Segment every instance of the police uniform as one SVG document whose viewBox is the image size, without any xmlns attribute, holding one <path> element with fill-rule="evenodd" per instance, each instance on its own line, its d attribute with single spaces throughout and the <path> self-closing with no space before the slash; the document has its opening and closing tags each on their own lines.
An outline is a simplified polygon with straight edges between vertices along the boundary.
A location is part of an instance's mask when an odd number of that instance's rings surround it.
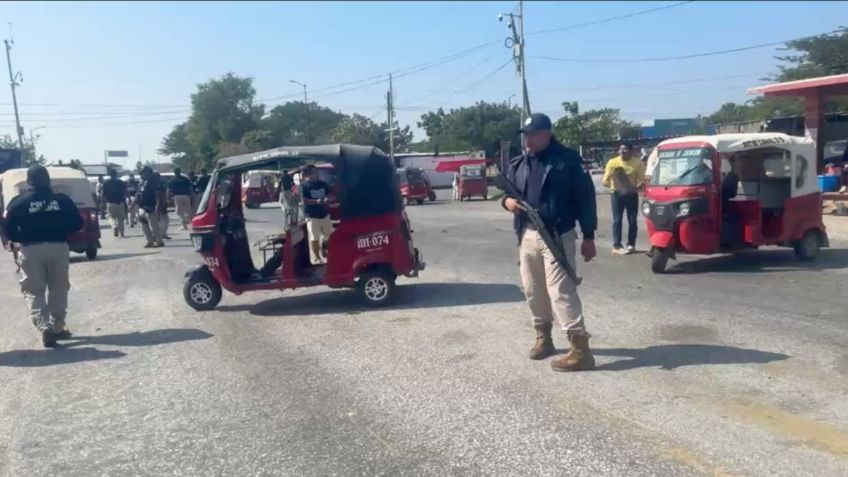
<svg viewBox="0 0 848 477">
<path fill-rule="evenodd" d="M 163 190 L 163 186 L 160 180 L 151 170 L 148 169 L 143 172 L 143 179 L 138 196 L 138 204 L 140 208 L 139 217 L 142 227 L 143 232 L 147 240 L 146 247 L 160 246 L 164 246 L 164 232 L 161 226 L 162 220 L 157 206 Z"/>
<path fill-rule="evenodd" d="M 3 224 L 4 233 L 9 240 L 20 245 L 18 253 L 18 262 L 20 269 L 20 285 L 29 307 L 33 324 L 41 332 L 44 346 L 55 346 L 56 338 L 66 332 L 65 325 L 68 292 L 70 288 L 69 275 L 69 252 L 67 236 L 81 229 L 84 221 L 73 201 L 67 195 L 51 192 L 48 170 L 40 166 L 32 166 L 28 172 L 28 181 L 33 190 L 17 197 L 9 203 L 6 219 Z"/>
<path fill-rule="evenodd" d="M 103 196 L 107 204 L 107 210 L 112 228 L 115 236 L 123 237 L 126 218 L 126 199 L 127 193 L 126 184 L 119 179 L 110 177 L 103 185 Z"/>
<path fill-rule="evenodd" d="M 530 359 L 543 359 L 555 353 L 552 337 L 553 320 L 558 321 L 567 335 L 571 348 L 565 356 L 551 363 L 553 370 L 570 371 L 592 369 L 595 363 L 588 345 L 589 334 L 586 330 L 581 301 L 577 289 L 577 284 L 555 260 L 539 232 L 528 220 L 525 214 L 514 215 L 514 227 L 519 243 L 519 269 L 526 298 L 533 317 L 533 324 L 536 331 L 536 343 L 530 351 Z M 576 226 L 579 222 L 584 241 L 594 240 L 594 233 L 597 227 L 596 201 L 593 183 L 583 167 L 583 160 L 577 152 L 564 146 L 553 138 L 545 150 L 535 153 L 529 153 L 513 158 L 505 172 L 507 177 L 516 187 L 527 204 L 537 210 L 550 234 L 560 240 L 565 257 L 572 269 L 576 269 Z M 551 121 L 546 115 L 537 113 L 528 118 L 522 132 L 528 134 L 551 130 Z M 508 195 L 503 198 L 502 204 L 505 208 Z"/>
<path fill-rule="evenodd" d="M 130 177 L 126 182 L 126 186 L 128 201 L 127 213 L 130 227 L 134 227 L 138 220 L 138 212 L 137 195 L 139 187 L 138 181 L 134 177 Z"/>
</svg>

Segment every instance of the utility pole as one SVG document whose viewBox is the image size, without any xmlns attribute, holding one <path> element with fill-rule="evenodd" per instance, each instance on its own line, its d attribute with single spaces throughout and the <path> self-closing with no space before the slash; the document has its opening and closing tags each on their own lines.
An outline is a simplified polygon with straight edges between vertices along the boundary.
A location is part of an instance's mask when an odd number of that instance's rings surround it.
<svg viewBox="0 0 848 477">
<path fill-rule="evenodd" d="M 389 134 L 389 155 L 394 165 L 395 164 L 394 149 L 394 133 L 395 129 L 394 122 L 394 105 L 392 74 L 389 74 L 389 90 L 387 94 L 387 120 L 388 129 L 386 130 Z"/>
<path fill-rule="evenodd" d="M 22 81 L 22 76 L 20 72 L 14 73 L 13 72 L 10 54 L 11 48 L 14 43 L 14 40 L 4 39 L 11 88 L 16 125 L 16 129 L 20 151 L 24 153 L 23 132 L 20 122 L 18 106 L 16 96 L 16 87 L 19 86 L 18 80 Z"/>
<path fill-rule="evenodd" d="M 306 143 L 308 146 L 310 143 L 310 109 L 308 100 L 307 89 L 307 85 L 301 82 L 294 80 L 290 80 L 290 82 L 303 86 L 304 96 L 305 115 L 306 117 L 305 135 Z"/>
<path fill-rule="evenodd" d="M 525 47 L 524 28 L 523 1 L 518 0 L 518 13 L 502 13 L 497 16 L 500 22 L 507 16 L 509 20 L 506 26 L 511 29 L 512 36 L 505 39 L 505 46 L 513 50 L 513 55 L 517 73 L 520 79 L 522 103 L 520 118 L 521 127 L 531 112 L 526 79 Z"/>
</svg>

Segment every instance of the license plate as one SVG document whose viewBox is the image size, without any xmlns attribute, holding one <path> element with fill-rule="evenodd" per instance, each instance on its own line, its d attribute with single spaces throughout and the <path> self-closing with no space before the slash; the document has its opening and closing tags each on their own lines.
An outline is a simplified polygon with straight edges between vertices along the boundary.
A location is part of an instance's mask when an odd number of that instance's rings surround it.
<svg viewBox="0 0 848 477">
<path fill-rule="evenodd" d="M 657 216 L 661 216 L 665 214 L 665 207 L 663 206 L 656 206 L 655 208 Z"/>
</svg>

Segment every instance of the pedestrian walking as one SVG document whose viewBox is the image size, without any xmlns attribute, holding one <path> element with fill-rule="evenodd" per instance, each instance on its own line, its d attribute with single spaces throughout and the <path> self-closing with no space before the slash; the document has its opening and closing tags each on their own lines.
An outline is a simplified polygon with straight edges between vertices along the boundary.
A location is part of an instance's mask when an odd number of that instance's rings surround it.
<svg viewBox="0 0 848 477">
<path fill-rule="evenodd" d="M 109 179 L 104 182 L 103 189 L 103 196 L 107 206 L 107 210 L 114 237 L 125 237 L 126 205 L 127 195 L 126 184 L 121 180 L 117 178 L 117 173 L 115 169 L 110 169 L 109 174 Z"/>
<path fill-rule="evenodd" d="M 178 215 L 181 225 L 181 230 L 187 230 L 193 214 L 192 203 L 192 185 L 188 178 L 182 174 L 182 170 L 178 167 L 174 169 L 174 177 L 168 182 L 168 193 L 174 202 L 176 214 Z"/>
<path fill-rule="evenodd" d="M 329 238 L 333 231 L 332 221 L 329 215 L 329 202 L 330 188 L 328 184 L 321 180 L 317 169 L 310 165 L 305 167 L 304 174 L 309 180 L 301 183 L 300 188 L 301 195 L 304 206 L 304 214 L 307 220 L 307 227 L 309 242 L 314 264 L 323 263 L 326 258 L 324 251 L 324 244 Z"/>
<path fill-rule="evenodd" d="M 611 193 L 613 249 L 613 254 L 632 254 L 636 251 L 635 247 L 638 229 L 638 214 L 639 206 L 638 191 L 642 187 L 645 176 L 645 163 L 633 154 L 633 144 L 625 143 L 619 146 L 619 155 L 613 158 L 607 163 L 602 181 L 603 185 L 611 189 Z M 622 232 L 623 216 L 626 212 L 628 223 L 627 248 L 622 248 Z"/>
<path fill-rule="evenodd" d="M 538 210 L 542 219 L 552 236 L 562 241 L 566 261 L 576 270 L 576 223 L 579 223 L 583 239 L 580 250 L 585 262 L 591 261 L 596 253 L 594 238 L 597 222 L 595 191 L 592 180 L 583 168 L 581 157 L 577 152 L 562 145 L 553 137 L 550 118 L 543 114 L 537 113 L 530 116 L 521 130 L 526 153 L 511 160 L 506 172 L 507 177 L 522 193 L 521 199 Z M 558 320 L 572 347 L 567 354 L 551 363 L 552 370 L 561 371 L 593 370 L 595 363 L 588 342 L 590 336 L 586 329 L 581 301 L 577 289 L 577 284 L 555 260 L 536 229 L 530 223 L 515 197 L 506 195 L 502 201 L 502 206 L 514 214 L 514 228 L 519 242 L 519 269 L 525 295 L 533 317 L 536 341 L 529 354 L 530 359 L 538 360 L 546 358 L 555 352 L 552 336 L 553 320 Z"/>
<path fill-rule="evenodd" d="M 127 194 L 127 212 L 129 224 L 131 228 L 136 226 L 138 222 L 138 210 L 139 212 L 137 197 L 139 189 L 139 182 L 131 172 L 126 182 Z"/>
<path fill-rule="evenodd" d="M 103 191 L 104 179 L 102 175 L 97 175 L 97 182 L 95 188 L 98 209 L 98 213 L 101 219 L 106 219 L 106 205 L 105 200 L 103 195 Z"/>
<path fill-rule="evenodd" d="M 452 182 L 452 200 L 455 201 L 459 200 L 459 174 L 458 172 L 454 172 Z"/>
<path fill-rule="evenodd" d="M 70 338 L 71 334 L 66 327 L 66 314 L 69 288 L 69 249 L 66 236 L 82 229 L 83 220 L 75 204 L 67 195 L 52 192 L 48 170 L 41 166 L 31 166 L 27 174 L 27 182 L 33 190 L 11 200 L 8 205 L 6 218 L 3 223 L 3 232 L 17 250 L 21 289 L 29 308 L 32 323 L 41 334 L 42 342 L 45 347 L 57 347 L 57 340 Z"/>
<path fill-rule="evenodd" d="M 138 195 L 139 215 L 139 221 L 146 239 L 145 248 L 164 247 L 164 235 L 161 225 L 161 219 L 159 211 L 161 208 L 161 200 L 164 193 L 164 187 L 158 175 L 154 173 L 150 167 L 144 167 L 140 174 L 142 181 Z"/>
<path fill-rule="evenodd" d="M 190 185 L 191 190 L 191 194 L 192 216 L 197 208 L 198 201 L 200 197 L 197 192 L 197 177 L 194 171 L 190 171 L 187 175 Z"/>
<path fill-rule="evenodd" d="M 210 180 L 210 176 L 205 168 L 200 168 L 200 174 L 197 179 L 196 184 L 196 191 L 199 196 L 202 196 L 204 193 Z"/>
</svg>

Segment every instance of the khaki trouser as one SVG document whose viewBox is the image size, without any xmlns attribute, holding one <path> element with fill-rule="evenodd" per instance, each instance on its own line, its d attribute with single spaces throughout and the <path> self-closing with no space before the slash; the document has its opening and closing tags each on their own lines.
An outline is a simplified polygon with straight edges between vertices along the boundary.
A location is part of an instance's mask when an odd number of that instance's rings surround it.
<svg viewBox="0 0 848 477">
<path fill-rule="evenodd" d="M 108 203 L 107 207 L 110 223 L 113 230 L 117 230 L 120 236 L 124 235 L 126 216 L 126 205 L 123 203 Z"/>
<path fill-rule="evenodd" d="M 168 230 L 170 223 L 169 217 L 167 212 L 163 213 L 159 213 L 159 218 L 160 228 L 163 238 L 168 236 Z"/>
<path fill-rule="evenodd" d="M 173 196 L 176 212 L 184 229 L 188 228 L 193 214 L 192 201 L 191 196 L 187 195 L 177 195 Z"/>
<path fill-rule="evenodd" d="M 161 218 L 159 213 L 155 211 L 148 213 L 142 209 L 139 213 L 139 222 L 141 223 L 142 229 L 148 243 L 163 243 L 164 235 L 161 225 Z"/>
<path fill-rule="evenodd" d="M 534 326 L 553 322 L 555 317 L 564 331 L 570 334 L 587 335 L 582 312 L 582 305 L 575 282 L 568 277 L 564 269 L 554 261 L 553 256 L 537 231 L 525 230 L 519 247 L 520 273 L 526 298 L 532 313 Z M 560 236 L 568 263 L 576 270 L 576 233 L 573 229 Z"/>
<path fill-rule="evenodd" d="M 40 331 L 47 330 L 61 331 L 65 325 L 68 292 L 70 288 L 69 275 L 69 248 L 67 243 L 43 243 L 22 246 L 18 254 L 18 261 L 20 268 L 20 284 L 22 292 L 28 304 L 33 325 Z"/>
</svg>

